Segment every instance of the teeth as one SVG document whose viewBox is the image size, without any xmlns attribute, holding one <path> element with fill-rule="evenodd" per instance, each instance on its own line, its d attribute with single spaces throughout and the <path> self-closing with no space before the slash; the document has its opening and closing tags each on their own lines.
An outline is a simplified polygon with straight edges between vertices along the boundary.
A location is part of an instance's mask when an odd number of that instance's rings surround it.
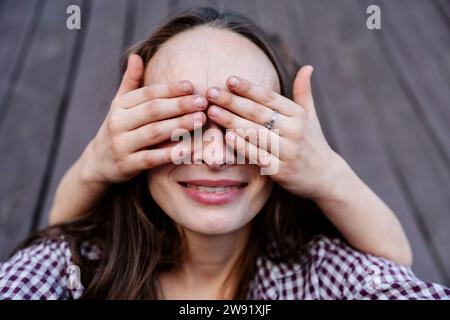
<svg viewBox="0 0 450 320">
<path fill-rule="evenodd" d="M 219 187 L 210 187 L 195 185 L 187 184 L 187 188 L 191 188 L 196 189 L 202 192 L 209 192 L 213 193 L 229 191 L 229 190 L 241 188 L 240 187 L 240 186 Z"/>
</svg>

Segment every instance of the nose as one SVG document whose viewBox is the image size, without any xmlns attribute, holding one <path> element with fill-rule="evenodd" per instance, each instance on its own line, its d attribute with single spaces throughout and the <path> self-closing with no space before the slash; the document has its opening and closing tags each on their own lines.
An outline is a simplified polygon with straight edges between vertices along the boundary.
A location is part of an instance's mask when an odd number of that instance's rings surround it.
<svg viewBox="0 0 450 320">
<path fill-rule="evenodd" d="M 226 145 L 225 138 L 225 129 L 207 118 L 207 121 L 201 129 L 201 134 L 194 135 L 194 163 L 202 163 L 207 165 L 214 170 L 220 169 L 233 163 L 234 155 L 234 151 Z"/>
</svg>

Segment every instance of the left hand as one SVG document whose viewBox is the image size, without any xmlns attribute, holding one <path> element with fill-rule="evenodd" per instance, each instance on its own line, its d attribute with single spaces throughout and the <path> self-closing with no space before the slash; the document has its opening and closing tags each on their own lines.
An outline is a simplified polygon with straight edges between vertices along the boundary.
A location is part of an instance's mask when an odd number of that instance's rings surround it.
<svg viewBox="0 0 450 320">
<path fill-rule="evenodd" d="M 234 129 L 234 131 L 227 130 L 225 137 L 227 144 L 239 153 L 244 154 L 247 159 L 249 154 L 258 154 L 256 162 L 260 167 L 271 166 L 274 161 L 278 161 L 278 171 L 270 177 L 288 191 L 296 195 L 314 200 L 324 198 L 337 175 L 341 173 L 345 167 L 345 162 L 328 144 L 323 134 L 316 112 L 312 95 L 310 79 L 313 71 L 312 66 L 305 66 L 298 72 L 294 82 L 293 91 L 293 101 L 271 90 L 256 85 L 242 78 L 235 76 L 228 78 L 227 85 L 231 92 L 210 87 L 207 92 L 207 98 L 213 104 L 208 109 L 208 117 L 219 125 L 227 129 Z M 246 129 L 264 130 L 269 136 L 268 141 L 279 141 L 279 147 L 275 155 L 270 148 L 264 145 L 258 139 L 246 141 L 244 137 Z M 272 130 L 267 129 L 264 124 L 272 119 L 275 110 L 279 113 Z"/>
</svg>

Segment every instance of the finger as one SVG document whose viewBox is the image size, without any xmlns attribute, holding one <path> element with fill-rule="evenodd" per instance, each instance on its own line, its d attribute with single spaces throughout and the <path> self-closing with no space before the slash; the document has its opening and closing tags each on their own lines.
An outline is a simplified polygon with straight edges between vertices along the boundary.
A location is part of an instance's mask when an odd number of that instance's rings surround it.
<svg viewBox="0 0 450 320">
<path fill-rule="evenodd" d="M 127 93 L 115 100 L 114 104 L 116 107 L 120 107 L 126 109 L 134 107 L 140 104 L 154 99 L 173 98 L 181 96 L 188 95 L 192 93 L 193 87 L 191 83 L 187 80 L 183 80 L 165 84 L 156 84 L 145 86 Z"/>
<path fill-rule="evenodd" d="M 196 95 L 191 95 L 174 98 L 164 99 L 156 99 L 145 102 L 133 108 L 119 111 L 117 116 L 120 117 L 119 124 L 116 126 L 118 131 L 129 131 L 150 123 L 156 122 L 162 120 L 177 117 L 181 115 L 205 110 L 207 106 L 207 101 L 204 97 Z"/>
<path fill-rule="evenodd" d="M 189 161 L 191 157 L 191 152 L 189 146 L 181 146 L 177 145 L 177 146 L 162 148 L 147 150 L 141 150 L 131 154 L 126 160 L 126 166 L 129 168 L 130 172 L 135 172 L 136 174 L 141 171 L 151 169 L 165 164 L 172 163 L 178 163 L 185 160 Z"/>
<path fill-rule="evenodd" d="M 128 58 L 127 64 L 127 68 L 123 76 L 121 83 L 117 92 L 115 96 L 120 96 L 128 92 L 139 88 L 141 83 L 142 78 L 144 73 L 144 64 L 141 57 L 136 54 L 131 54 Z"/>
<path fill-rule="evenodd" d="M 313 67 L 308 65 L 301 68 L 298 72 L 294 81 L 293 88 L 293 97 L 295 102 L 304 108 L 307 112 L 311 114 L 316 115 L 312 93 L 311 84 L 310 80 L 313 72 Z"/>
<path fill-rule="evenodd" d="M 248 164 L 256 164 L 262 168 L 270 167 L 276 165 L 277 168 L 280 163 L 279 158 L 263 149 L 259 148 L 255 145 L 246 140 L 232 131 L 228 131 L 225 136 L 226 144 L 238 153 L 237 163 L 242 164 L 241 158 L 239 156 L 243 157 L 248 160 Z"/>
<path fill-rule="evenodd" d="M 234 113 L 254 122 L 262 125 L 271 120 L 275 110 L 243 97 L 238 96 L 225 90 L 221 90 L 218 88 L 214 87 L 207 90 L 207 96 L 208 100 L 233 112 Z M 274 124 L 274 128 L 280 128 L 285 126 L 289 118 L 279 113 Z"/>
<path fill-rule="evenodd" d="M 275 134 L 281 136 L 289 136 L 292 134 L 293 130 L 291 122 L 284 119 L 280 119 L 280 115 L 279 114 L 274 124 L 274 129 L 270 130 L 265 127 L 265 126 L 254 121 L 249 120 L 229 111 L 221 106 L 216 105 L 212 105 L 207 109 L 207 113 L 208 117 L 216 123 L 225 128 L 230 129 L 234 129 L 239 128 L 245 130 L 263 131 L 263 132 L 267 131 L 270 135 Z"/>
<path fill-rule="evenodd" d="M 227 81 L 227 85 L 230 90 L 240 96 L 245 97 L 251 100 L 255 101 L 260 104 L 268 107 L 286 116 L 292 116 L 298 113 L 298 106 L 294 102 L 287 98 L 269 89 L 256 85 L 245 79 L 237 76 L 231 76 Z"/>
<path fill-rule="evenodd" d="M 238 135 L 245 139 L 247 139 L 260 148 L 270 151 L 272 146 L 271 142 L 275 142 L 279 143 L 280 139 L 277 130 L 272 131 L 254 122 L 250 121 L 232 113 L 227 110 L 215 105 L 208 108 L 208 117 L 221 126 L 227 129 L 232 129 Z"/>
<path fill-rule="evenodd" d="M 131 131 L 124 133 L 121 138 L 123 143 L 123 147 L 127 153 L 135 152 L 135 151 L 170 139 L 181 132 L 191 131 L 202 126 L 206 121 L 206 115 L 202 112 L 194 112 L 196 113 L 186 115 L 176 118 L 151 123 Z"/>
</svg>

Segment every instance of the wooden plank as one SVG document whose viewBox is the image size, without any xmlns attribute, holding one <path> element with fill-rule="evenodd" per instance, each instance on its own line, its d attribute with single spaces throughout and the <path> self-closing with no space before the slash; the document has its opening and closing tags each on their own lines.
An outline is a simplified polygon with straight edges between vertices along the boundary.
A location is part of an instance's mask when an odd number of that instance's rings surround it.
<svg viewBox="0 0 450 320">
<path fill-rule="evenodd" d="M 416 206 L 411 207 L 409 202 L 415 195 L 405 183 L 413 182 L 414 178 L 429 182 L 430 177 L 425 174 L 414 175 L 400 183 L 396 179 L 417 170 L 417 160 L 405 169 L 401 167 L 407 156 L 402 157 L 402 161 L 397 161 L 396 154 L 412 148 L 413 152 L 405 153 L 413 158 L 419 152 L 435 152 L 426 134 L 421 133 L 412 135 L 421 137 L 419 149 L 403 144 L 401 150 L 396 150 L 398 142 L 407 138 L 405 133 L 392 141 L 385 136 L 383 130 L 389 131 L 389 136 L 402 130 L 394 128 L 394 122 L 387 121 L 388 112 L 380 114 L 379 109 L 388 102 L 393 103 L 387 97 L 377 97 L 378 93 L 402 92 L 398 85 L 388 88 L 396 79 L 396 75 L 384 66 L 383 54 L 375 41 L 366 41 L 368 36 L 349 32 L 348 20 L 353 28 L 359 31 L 360 15 L 355 15 L 350 20 L 347 12 L 340 11 L 337 4 L 328 3 L 320 8 L 312 3 L 302 3 L 297 6 L 282 6 L 283 11 L 287 9 L 291 25 L 285 26 L 286 21 L 271 20 L 272 28 L 277 27 L 291 39 L 290 43 L 295 43 L 296 53 L 303 56 L 316 67 L 315 79 L 320 77 L 320 83 L 314 82 L 315 95 L 321 112 L 327 115 L 327 127 L 336 141 L 340 151 L 362 177 L 396 211 L 403 223 L 413 243 L 416 256 L 415 270 L 418 275 L 426 279 L 442 282 L 443 277 L 432 263 L 433 259 L 423 241 L 423 236 L 411 216 L 412 210 L 417 210 Z M 87 125 L 92 131 L 79 141 L 77 135 L 84 134 L 76 124 L 81 118 L 84 123 L 91 120 L 79 111 L 70 116 L 71 112 L 74 108 L 71 104 L 66 123 L 73 122 L 72 129 L 65 129 L 61 145 L 61 149 L 65 146 L 65 151 L 59 151 L 58 164 L 62 167 L 55 171 L 54 177 L 63 173 L 73 162 L 95 132 L 104 116 L 97 118 L 97 126 Z M 80 88 L 74 91 L 73 97 L 84 95 L 84 105 L 79 100 L 77 109 L 92 112 L 92 106 L 97 106 L 97 111 L 109 105 L 112 83 L 103 85 L 102 80 L 106 82 L 115 77 L 89 82 L 99 84 L 103 91 L 103 99 L 92 97 L 92 91 Z M 112 54 L 106 49 L 107 55 L 97 53 L 90 56 L 101 56 L 101 60 L 87 65 L 94 69 Z M 75 145 L 80 148 L 71 159 L 61 160 Z M 411 109 L 406 97 L 400 96 L 393 101 Z M 374 72 L 376 76 L 368 81 L 361 70 Z M 271 14 L 279 5 L 274 5 L 275 9 L 265 4 L 264 9 Z M 442 187 L 442 183 L 446 181 L 445 177 L 437 184 L 432 185 L 431 190 L 436 190 L 436 186 Z M 0 186 L 0 199 L 4 199 L 3 192 L 5 183 L 1 181 Z M 0 137 L 0 150 L 5 150 L 5 143 Z M 358 92 L 349 91 L 360 86 L 364 87 Z M 424 205 L 420 209 L 428 213 L 427 208 L 434 208 Z M 364 65 L 367 56 L 369 56 L 370 66 Z M 3 220 L 3 209 L 6 205 L 4 200 L 0 216 Z M 324 12 L 323 7 L 337 9 Z M 350 12 L 357 13 L 365 11 L 351 9 Z M 380 79 L 387 79 L 385 84 L 380 84 Z M 420 159 L 428 160 L 426 153 Z M 109 27 L 120 23 L 108 23 Z M 372 108 L 360 108 L 366 104 Z M 27 153 L 30 159 L 35 154 Z M 331 11 L 333 19 L 328 21 Z M 54 178 L 53 185 L 60 179 Z M 293 13 L 291 8 L 296 8 L 297 12 Z M 97 68 L 97 70 L 109 70 L 106 68 Z M 76 87 L 82 87 L 81 81 Z M 299 34 L 303 35 L 304 39 L 300 39 Z M 438 168 L 443 166 L 438 161 Z M 427 164 L 431 169 L 434 164 Z M 338 107 L 339 113 L 333 111 Z M 96 75 L 90 74 L 94 80 Z M 15 189 L 21 191 L 25 188 Z M 440 206 L 442 210 L 442 197 Z M 418 190 L 415 186 L 414 193 Z M 60 163 L 65 162 L 66 166 Z"/>
<path fill-rule="evenodd" d="M 444 21 L 449 27 L 450 25 L 450 2 L 447 0 L 434 0 L 434 3 L 437 9 L 441 14 Z"/>
<path fill-rule="evenodd" d="M 136 10 L 137 8 L 134 30 L 135 30 L 133 39 L 133 43 L 144 39 L 152 33 L 155 29 L 166 17 L 169 13 L 169 1 L 167 0 L 154 1 L 138 0 Z"/>
<path fill-rule="evenodd" d="M 408 30 L 411 26 L 410 22 L 396 17 L 404 12 L 395 13 L 396 7 L 392 7 L 393 2 L 383 2 L 385 14 L 383 29 L 379 32 L 370 32 L 377 42 L 377 48 L 384 48 L 385 57 L 384 61 L 380 61 L 370 69 L 363 69 L 366 74 L 377 74 L 379 84 L 376 89 L 381 92 L 370 92 L 369 96 L 372 107 L 377 109 L 380 120 L 383 125 L 382 130 L 397 170 L 398 179 L 402 181 L 404 190 L 415 209 L 417 222 L 423 224 L 423 228 L 432 245 L 429 249 L 435 253 L 436 258 L 441 264 L 447 276 L 446 282 L 450 282 L 450 236 L 448 229 L 450 218 L 448 211 L 450 204 L 450 176 L 448 162 L 441 155 L 439 147 L 435 142 L 432 133 L 423 126 L 424 116 L 417 113 L 417 103 L 421 104 L 423 109 L 437 102 L 425 88 L 420 88 L 420 83 L 417 79 L 426 79 L 422 84 L 428 88 L 434 88 L 434 95 L 440 99 L 444 96 L 443 92 L 448 91 L 448 82 L 430 73 L 438 71 L 430 63 L 426 69 L 422 63 L 414 64 L 416 58 L 414 53 L 404 51 L 404 47 L 422 52 L 422 59 L 427 60 L 427 52 L 422 51 L 423 42 L 416 38 L 408 37 L 401 30 Z M 380 73 L 378 69 L 382 65 L 388 65 L 392 70 L 391 74 Z M 366 81 L 376 81 L 374 77 L 367 77 Z M 412 87 L 405 89 L 405 83 Z M 401 96 L 398 93 L 403 91 L 405 95 Z M 370 66 L 366 63 L 363 68 Z M 426 20 L 419 23 L 428 23 Z M 433 122 L 433 127 L 438 124 Z M 408 67 L 405 62 L 409 62 Z"/>
<path fill-rule="evenodd" d="M 341 3 L 329 1 L 319 4 L 313 1 L 276 3 L 264 0 L 262 20 L 269 29 L 274 30 L 285 36 L 294 54 L 304 64 L 311 63 L 315 68 L 315 75 L 313 79 L 313 89 L 320 118 L 324 128 L 328 128 L 327 138 L 333 137 L 333 145 L 368 185 L 393 208 L 402 223 L 411 242 L 415 255 L 414 269 L 418 275 L 427 280 L 444 281 L 443 275 L 434 263 L 420 229 L 414 221 L 411 207 L 403 192 L 401 184 L 397 180 L 395 170 L 392 166 L 388 150 L 380 133 L 380 126 L 374 114 L 374 110 L 367 107 L 367 89 L 366 75 L 360 66 L 365 64 L 372 68 L 375 65 L 385 73 L 389 72 L 381 63 L 383 58 L 372 39 L 367 36 L 364 23 L 360 19 L 361 13 L 351 9 L 341 7 Z M 372 91 L 378 85 L 379 77 L 369 84 Z M 282 19 L 285 15 L 290 19 Z M 394 81 L 391 75 L 388 79 Z M 389 85 L 392 81 L 386 81 Z"/>
<path fill-rule="evenodd" d="M 251 1 L 229 0 L 231 1 L 220 1 L 219 4 L 219 9 L 222 10 L 228 10 L 240 13 L 241 14 L 245 15 L 257 23 L 260 23 L 259 18 L 258 11 L 257 7 L 258 9 L 259 4 L 257 2 L 253 1 L 252 1 Z"/>
<path fill-rule="evenodd" d="M 0 29 L 2 34 L 1 38 L 0 55 L 0 123 L 6 112 L 6 106 L 11 86 L 15 83 L 23 65 L 23 59 L 26 55 L 35 30 L 33 27 L 36 21 L 38 21 L 40 13 L 40 8 L 35 0 L 29 1 L 6 0 L 2 3 L 2 7 L 0 11 Z"/>
<path fill-rule="evenodd" d="M 40 196 L 41 185 L 45 177 L 47 163 L 52 144 L 53 134 L 57 124 L 59 114 L 64 98 L 73 60 L 74 50 L 78 33 L 66 29 L 66 7 L 71 4 L 80 4 L 80 1 L 67 0 L 55 2 L 40 2 L 43 12 L 42 16 L 36 27 L 36 33 L 30 46 L 29 51 L 24 60 L 22 70 L 13 89 L 7 112 L 0 130 L 0 166 L 2 170 L 2 178 L 0 182 L 0 260 L 5 259 L 13 247 L 27 235 L 30 230 L 36 205 Z"/>
<path fill-rule="evenodd" d="M 414 110 L 422 120 L 421 123 L 434 141 L 446 162 L 450 166 L 450 146 L 448 142 L 450 138 L 450 89 L 450 29 L 442 23 L 441 17 L 429 1 L 392 2 L 386 1 L 380 3 L 383 7 L 384 28 L 389 28 L 389 32 L 385 32 L 381 34 L 385 40 L 386 48 L 395 65 L 397 74 L 401 77 L 404 89 L 408 95 Z"/>
<path fill-rule="evenodd" d="M 123 48 L 124 30 L 126 15 L 126 2 L 119 0 L 95 0 L 91 9 L 89 23 L 87 27 L 85 43 L 81 57 L 79 68 L 65 119 L 64 129 L 58 143 L 59 147 L 55 164 L 39 223 L 40 227 L 47 226 L 48 216 L 57 186 L 65 172 L 77 160 L 88 143 L 94 137 L 107 113 L 118 84 L 119 76 L 119 62 Z"/>
<path fill-rule="evenodd" d="M 131 2 L 125 2 L 118 0 L 112 6 L 109 0 L 97 0 L 92 12 L 93 20 L 89 28 L 86 41 L 86 48 L 83 53 L 80 68 L 74 90 L 74 97 L 70 103 L 65 126 L 61 141 L 56 165 L 52 177 L 43 212 L 40 221 L 40 228 L 48 225 L 48 216 L 58 184 L 67 170 L 78 158 L 88 143 L 95 135 L 106 115 L 110 102 L 114 95 L 120 78 L 119 69 L 119 63 L 124 47 L 123 39 L 126 47 L 142 39 L 168 14 L 168 1 L 151 2 L 144 0 L 135 1 L 131 6 L 134 13 L 127 12 Z M 84 125 L 80 134 L 80 123 Z M 126 24 L 131 24 L 130 28 L 125 28 Z M 98 41 L 100 37 L 104 41 Z M 131 34 L 126 34 L 127 30 Z"/>
<path fill-rule="evenodd" d="M 201 7 L 208 6 L 216 8 L 219 6 L 218 1 L 214 0 L 183 0 L 181 1 L 173 2 L 172 7 L 177 8 L 186 8 Z"/>
<path fill-rule="evenodd" d="M 216 9 L 220 12 L 227 10 L 231 10 L 237 12 L 247 15 L 252 18 L 257 19 L 256 8 L 256 4 L 252 1 L 230 0 L 226 1 L 220 0 L 185 0 L 181 1 L 178 1 L 173 4 L 173 8 L 190 8 L 200 6 L 208 6 L 212 7 Z"/>
<path fill-rule="evenodd" d="M 442 64 L 441 72 L 449 81 L 450 75 L 450 15 L 446 15 L 442 13 L 440 8 L 430 1 L 421 1 L 419 5 L 415 5 L 407 6 L 404 10 L 406 17 L 412 19 L 410 20 L 419 22 L 413 24 L 417 27 L 414 30 L 415 36 L 420 38 L 426 48 L 426 52 L 433 56 L 432 62 Z M 446 1 L 448 9 L 450 9 L 450 2 Z M 424 21 L 427 23 L 420 23 Z"/>
<path fill-rule="evenodd" d="M 285 63 L 299 66 L 308 64 L 308 54 L 304 43 L 309 40 L 306 35 L 301 37 L 295 28 L 299 28 L 297 19 L 290 21 L 291 15 L 288 14 L 288 10 L 292 10 L 295 6 L 294 1 L 283 0 L 279 5 L 269 1 L 258 2 L 252 1 L 257 3 L 255 15 L 259 18 L 260 24 L 271 37 L 276 37 L 281 43 L 282 48 L 278 50 L 286 50 L 290 60 Z M 326 124 L 322 129 L 327 140 L 334 149 L 339 149 L 338 143 L 333 132 L 339 130 L 336 126 L 336 123 L 328 120 L 329 112 L 322 107 L 321 101 L 322 99 L 320 90 L 314 93 L 317 103 L 317 113 L 322 122 Z"/>
</svg>

